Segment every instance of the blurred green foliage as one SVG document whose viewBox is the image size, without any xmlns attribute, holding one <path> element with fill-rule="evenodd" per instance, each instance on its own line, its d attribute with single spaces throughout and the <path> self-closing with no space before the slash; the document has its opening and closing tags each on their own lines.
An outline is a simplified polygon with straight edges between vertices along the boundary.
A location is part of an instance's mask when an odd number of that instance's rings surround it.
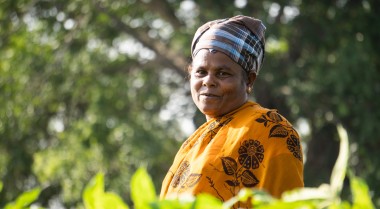
<svg viewBox="0 0 380 209">
<path fill-rule="evenodd" d="M 380 35 L 380 1 L 372 0 L 348 1 L 242 1 L 136 0 L 45 0 L 0 0 L 0 133 L 0 178 L 3 183 L 0 195 L 0 207 L 16 199 L 18 194 L 36 187 L 42 188 L 37 200 L 44 208 L 55 203 L 67 208 L 83 206 L 81 195 L 87 181 L 101 171 L 107 180 L 106 188 L 122 196 L 127 204 L 131 204 L 129 184 L 133 172 L 143 165 L 153 177 L 155 187 L 159 188 L 180 144 L 192 130 L 191 121 L 198 125 L 204 121 L 204 117 L 196 111 L 189 96 L 184 70 L 189 59 L 191 38 L 197 27 L 209 20 L 240 14 L 261 18 L 267 27 L 267 49 L 266 60 L 254 87 L 253 99 L 268 108 L 276 108 L 297 126 L 304 140 L 305 156 L 305 186 L 316 186 L 328 182 L 339 149 L 338 136 L 334 125 L 341 123 L 348 129 L 351 142 L 348 164 L 355 176 L 361 176 L 370 186 L 370 193 L 376 205 L 380 208 L 380 160 L 375 153 L 380 146 L 379 135 L 376 127 L 380 117 L 380 67 L 379 39 Z M 349 188 L 347 182 L 343 187 L 343 195 L 348 194 Z M 362 187 L 360 181 L 354 187 Z"/>
</svg>

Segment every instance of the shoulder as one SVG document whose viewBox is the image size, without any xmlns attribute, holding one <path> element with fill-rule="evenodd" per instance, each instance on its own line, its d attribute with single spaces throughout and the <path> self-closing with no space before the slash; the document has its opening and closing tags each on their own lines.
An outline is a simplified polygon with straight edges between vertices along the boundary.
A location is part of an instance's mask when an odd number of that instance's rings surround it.
<svg viewBox="0 0 380 209">
<path fill-rule="evenodd" d="M 240 133 L 239 137 L 235 137 L 235 140 L 240 141 L 237 145 L 242 143 L 248 139 L 259 142 L 267 150 L 266 153 L 271 152 L 271 155 L 279 155 L 284 153 L 291 154 L 297 159 L 302 160 L 302 150 L 299 135 L 291 123 L 275 109 L 270 109 L 262 107 L 256 103 L 252 103 L 252 105 L 248 108 L 236 115 L 234 119 L 234 123 L 230 125 L 234 128 L 231 132 Z"/>
<path fill-rule="evenodd" d="M 248 102 L 246 106 L 248 106 L 247 107 L 241 110 L 235 117 L 235 122 L 240 123 L 245 123 L 245 125 L 264 125 L 264 127 L 268 127 L 271 124 L 277 124 L 285 126 L 292 127 L 292 124 L 283 116 L 275 109 L 270 109 L 263 107 L 260 105 L 254 102 Z"/>
<path fill-rule="evenodd" d="M 299 139 L 298 133 L 290 122 L 275 109 L 271 109 L 265 108 L 257 104 L 253 106 L 247 111 L 250 113 L 245 115 L 250 115 L 249 119 L 245 122 L 247 122 L 246 126 L 252 129 L 256 127 L 262 132 L 266 134 L 268 138 L 285 138 L 294 135 Z"/>
</svg>

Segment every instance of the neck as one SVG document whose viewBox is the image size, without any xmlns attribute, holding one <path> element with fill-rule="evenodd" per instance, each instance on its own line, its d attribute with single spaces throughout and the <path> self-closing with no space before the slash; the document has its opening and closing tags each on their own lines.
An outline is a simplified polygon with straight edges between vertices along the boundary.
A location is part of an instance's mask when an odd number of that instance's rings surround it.
<svg viewBox="0 0 380 209">
<path fill-rule="evenodd" d="M 245 105 L 248 101 L 248 99 L 246 99 L 245 102 L 244 102 L 239 106 L 236 108 L 232 110 L 227 113 L 220 115 L 217 116 L 205 115 L 206 119 L 207 122 L 213 119 L 219 118 L 229 114 L 232 113 L 236 112 L 238 110 Z"/>
</svg>

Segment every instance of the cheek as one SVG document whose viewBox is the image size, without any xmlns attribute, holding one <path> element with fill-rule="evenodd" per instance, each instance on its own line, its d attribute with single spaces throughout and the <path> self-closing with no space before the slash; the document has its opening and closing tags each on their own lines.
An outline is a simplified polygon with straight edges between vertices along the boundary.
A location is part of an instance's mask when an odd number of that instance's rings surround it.
<svg viewBox="0 0 380 209">
<path fill-rule="evenodd" d="M 241 94 L 241 92 L 246 92 L 244 91 L 245 87 L 244 84 L 240 83 L 230 83 L 232 84 L 227 84 L 223 86 L 223 89 L 224 93 L 231 94 L 237 96 Z"/>
<path fill-rule="evenodd" d="M 227 87 L 226 85 L 224 89 L 223 90 L 224 94 L 226 95 L 226 99 L 232 103 L 237 102 L 239 103 L 240 102 L 244 99 L 245 99 L 246 95 L 246 90 L 244 86 L 245 85 L 240 84 L 238 85 L 231 85 Z"/>
<path fill-rule="evenodd" d="M 193 99 L 196 95 L 200 87 L 200 84 L 198 83 L 201 83 L 193 79 L 190 79 L 190 87 L 191 93 L 193 97 Z"/>
<path fill-rule="evenodd" d="M 194 90 L 198 90 L 200 88 L 201 84 L 202 83 L 198 80 L 191 77 L 190 78 L 190 86 L 192 91 Z"/>
</svg>

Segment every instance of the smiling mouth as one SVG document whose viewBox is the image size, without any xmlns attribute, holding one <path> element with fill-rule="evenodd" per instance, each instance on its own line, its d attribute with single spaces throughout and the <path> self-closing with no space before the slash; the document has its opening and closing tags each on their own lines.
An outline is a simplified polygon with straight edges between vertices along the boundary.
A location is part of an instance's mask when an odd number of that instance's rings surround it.
<svg viewBox="0 0 380 209">
<path fill-rule="evenodd" d="M 206 99 L 214 99 L 219 98 L 219 96 L 214 94 L 200 94 L 200 97 L 202 97 Z"/>
<path fill-rule="evenodd" d="M 211 98 L 216 98 L 220 96 L 218 96 L 213 94 L 203 93 L 205 94 L 200 94 L 200 96 Z"/>
</svg>

